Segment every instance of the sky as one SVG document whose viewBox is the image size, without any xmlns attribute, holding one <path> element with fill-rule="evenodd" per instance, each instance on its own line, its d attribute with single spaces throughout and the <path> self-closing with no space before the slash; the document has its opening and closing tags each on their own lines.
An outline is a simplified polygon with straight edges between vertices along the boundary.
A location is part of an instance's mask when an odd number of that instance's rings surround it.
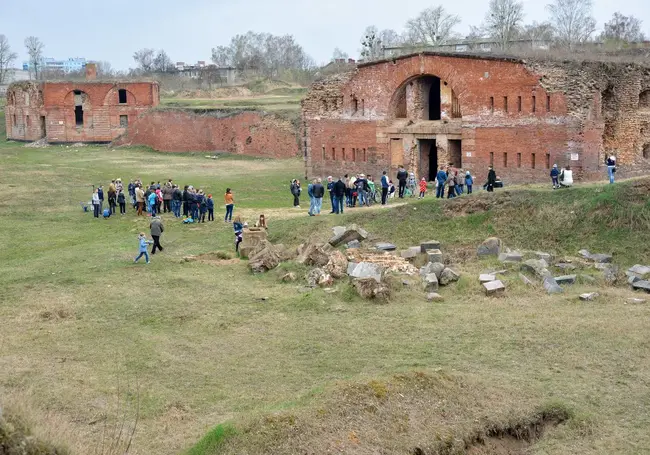
<svg viewBox="0 0 650 455">
<path fill-rule="evenodd" d="M 135 66 L 132 56 L 136 50 L 144 48 L 164 49 L 173 60 L 194 63 L 199 60 L 209 61 L 212 47 L 228 44 L 232 36 L 252 31 L 276 34 L 291 34 L 319 64 L 329 61 L 336 46 L 354 58 L 358 56 L 361 36 L 367 25 L 375 25 L 380 29 L 391 28 L 401 32 L 406 21 L 424 9 L 439 4 L 421 0 L 398 1 L 380 0 L 222 0 L 113 0 L 109 1 L 87 0 L 32 0 L 28 2 L 17 0 L 0 0 L 0 34 L 6 35 L 13 50 L 19 54 L 15 67 L 27 59 L 23 43 L 26 36 L 38 36 L 45 45 L 44 56 L 60 59 L 76 57 L 110 62 L 114 69 L 124 70 Z M 650 37 L 650 8 L 647 0 L 594 0 L 594 14 L 600 30 L 616 11 L 643 19 L 643 32 Z M 461 34 L 468 33 L 470 25 L 479 25 L 484 19 L 488 0 L 457 0 L 443 4 L 448 11 L 461 17 L 463 22 L 456 29 Z M 545 2 L 524 0 L 525 23 L 548 20 Z"/>
</svg>

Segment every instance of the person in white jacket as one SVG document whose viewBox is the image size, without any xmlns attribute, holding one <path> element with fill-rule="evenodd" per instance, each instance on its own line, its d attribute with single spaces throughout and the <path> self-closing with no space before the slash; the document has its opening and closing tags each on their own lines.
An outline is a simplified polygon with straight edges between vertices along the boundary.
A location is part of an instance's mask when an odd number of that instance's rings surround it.
<svg viewBox="0 0 650 455">
<path fill-rule="evenodd" d="M 567 168 L 563 168 L 560 173 L 559 180 L 561 188 L 562 187 L 569 187 L 573 185 L 572 171 L 569 165 L 565 167 Z"/>
<path fill-rule="evenodd" d="M 101 205 L 101 201 L 99 197 L 99 192 L 98 188 L 95 188 L 92 195 L 92 201 L 94 217 L 99 218 L 100 211 Z"/>
</svg>

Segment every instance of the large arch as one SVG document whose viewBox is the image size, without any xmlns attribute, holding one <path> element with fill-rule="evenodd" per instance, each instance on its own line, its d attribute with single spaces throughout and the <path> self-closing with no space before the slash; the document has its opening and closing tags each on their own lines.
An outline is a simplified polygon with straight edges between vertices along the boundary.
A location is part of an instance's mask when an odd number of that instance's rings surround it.
<svg viewBox="0 0 650 455">
<path fill-rule="evenodd" d="M 103 105 L 110 105 L 123 106 L 130 105 L 132 106 L 137 104 L 137 100 L 133 92 L 129 90 L 122 86 L 113 86 L 107 93 L 103 101 Z M 126 98 L 126 103 L 120 103 L 120 98 L 119 91 L 124 91 Z"/>
<path fill-rule="evenodd" d="M 456 93 L 447 81 L 434 74 L 418 74 L 407 79 L 394 91 L 388 106 L 387 113 L 387 118 L 406 118 L 416 120 L 439 120 L 455 118 L 461 118 L 460 102 Z"/>
<path fill-rule="evenodd" d="M 67 93 L 64 99 L 64 107 L 73 107 L 73 114 L 70 118 L 74 118 L 75 126 L 78 128 L 84 128 L 87 117 L 86 113 L 90 111 L 91 107 L 91 101 L 89 95 L 81 90 L 75 89 Z"/>
</svg>

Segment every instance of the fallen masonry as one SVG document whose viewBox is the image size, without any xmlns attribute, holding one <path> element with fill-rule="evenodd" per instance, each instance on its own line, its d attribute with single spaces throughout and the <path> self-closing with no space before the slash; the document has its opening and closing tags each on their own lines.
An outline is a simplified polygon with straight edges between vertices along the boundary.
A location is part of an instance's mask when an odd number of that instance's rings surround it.
<svg viewBox="0 0 650 455">
<path fill-rule="evenodd" d="M 498 256 L 502 251 L 503 244 L 500 238 L 492 237 L 485 240 L 477 249 L 477 253 L 479 257 L 486 256 Z"/>
<path fill-rule="evenodd" d="M 496 280 L 488 282 L 482 284 L 485 289 L 486 295 L 491 296 L 495 296 L 503 294 L 505 291 L 505 286 L 501 280 Z"/>
<path fill-rule="evenodd" d="M 332 228 L 334 234 L 332 238 L 329 240 L 329 244 L 334 247 L 337 247 L 343 244 L 351 242 L 356 240 L 360 242 L 368 238 L 368 232 L 354 224 L 348 227 L 338 226 Z"/>
<path fill-rule="evenodd" d="M 579 298 L 580 300 L 585 301 L 592 301 L 596 299 L 599 295 L 597 292 L 593 292 L 589 293 L 585 293 L 580 295 Z"/>
<path fill-rule="evenodd" d="M 547 293 L 550 294 L 562 293 L 564 291 L 563 290 L 558 284 L 553 277 L 549 276 L 545 276 L 543 280 L 543 286 Z"/>
</svg>

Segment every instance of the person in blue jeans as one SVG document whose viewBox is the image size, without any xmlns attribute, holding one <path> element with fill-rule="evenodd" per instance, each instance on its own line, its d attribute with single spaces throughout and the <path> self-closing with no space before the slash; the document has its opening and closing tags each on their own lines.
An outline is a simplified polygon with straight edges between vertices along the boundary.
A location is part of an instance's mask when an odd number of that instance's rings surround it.
<svg viewBox="0 0 650 455">
<path fill-rule="evenodd" d="M 381 204 L 385 206 L 387 202 L 388 192 L 390 185 L 389 179 L 386 171 L 383 171 L 381 179 L 381 189 L 382 187 Z"/>
<path fill-rule="evenodd" d="M 438 184 L 437 187 L 436 194 L 436 198 L 444 198 L 444 188 L 447 181 L 448 176 L 442 165 L 436 175 L 436 180 Z"/>
<path fill-rule="evenodd" d="M 612 184 L 615 182 L 616 162 L 616 157 L 612 155 L 606 158 L 606 164 L 608 169 L 608 173 L 610 184 Z"/>
<path fill-rule="evenodd" d="M 224 197 L 224 199 L 226 210 L 224 221 L 228 222 L 232 221 L 232 217 L 234 208 L 234 197 L 230 188 L 227 188 Z"/>
<path fill-rule="evenodd" d="M 148 197 L 148 201 L 150 208 L 151 212 L 151 216 L 154 217 L 156 216 L 156 200 L 157 196 L 155 192 L 151 192 Z"/>
<path fill-rule="evenodd" d="M 100 202 L 99 195 L 97 187 L 93 192 L 92 197 L 92 201 L 94 217 L 97 218 L 99 217 L 100 209 Z"/>
<path fill-rule="evenodd" d="M 550 176 L 552 180 L 552 184 L 554 190 L 560 187 L 559 182 L 559 176 L 560 172 L 559 172 L 557 164 L 554 164 L 553 167 L 550 172 Z"/>
<path fill-rule="evenodd" d="M 140 258 L 144 256 L 147 264 L 150 263 L 149 259 L 149 255 L 147 249 L 148 245 L 154 242 L 146 240 L 145 233 L 141 232 L 138 237 L 139 245 L 139 255 L 134 259 L 134 263 L 137 263 Z"/>
<path fill-rule="evenodd" d="M 337 182 L 336 181 L 333 187 L 332 192 L 334 196 L 333 202 L 334 204 L 334 209 L 336 214 L 343 214 L 345 203 L 346 187 L 345 182 L 340 177 Z"/>
<path fill-rule="evenodd" d="M 214 201 L 211 194 L 208 194 L 207 201 L 206 199 L 206 204 L 208 212 L 208 221 L 214 221 Z"/>
<path fill-rule="evenodd" d="M 467 188 L 467 194 L 472 194 L 473 181 L 473 177 L 471 175 L 470 171 L 467 171 L 465 175 L 465 184 Z"/>
</svg>

